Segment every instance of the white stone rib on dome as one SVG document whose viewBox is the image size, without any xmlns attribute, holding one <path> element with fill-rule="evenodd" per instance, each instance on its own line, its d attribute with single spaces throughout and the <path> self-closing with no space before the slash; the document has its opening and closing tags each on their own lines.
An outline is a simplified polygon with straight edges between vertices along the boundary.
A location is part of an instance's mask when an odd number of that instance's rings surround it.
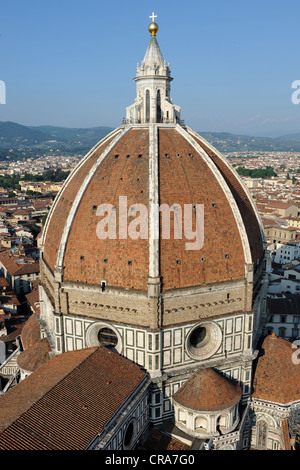
<svg viewBox="0 0 300 470">
<path fill-rule="evenodd" d="M 91 180 L 101 164 L 105 158 L 110 152 L 117 143 L 131 128 L 131 126 L 126 126 L 126 128 L 121 129 L 121 130 L 100 156 L 94 164 L 84 180 L 77 194 L 67 218 L 63 232 L 59 247 L 56 265 L 62 268 L 68 238 L 71 227 L 76 213 L 79 205 L 84 194 Z M 100 140 L 99 146 L 102 142 Z"/>
<path fill-rule="evenodd" d="M 110 139 L 114 135 L 119 133 L 121 129 L 121 126 L 118 127 L 111 132 L 105 136 L 96 144 L 91 149 L 82 159 L 76 167 L 69 175 L 64 182 L 62 186 L 57 194 L 53 203 L 51 207 L 43 230 L 41 243 L 43 247 L 44 246 L 50 221 L 56 207 L 64 191 L 65 187 L 69 184 L 70 180 L 74 178 L 78 172 L 85 163 L 88 158 L 89 158 L 99 145 L 104 143 L 105 141 Z"/>
</svg>

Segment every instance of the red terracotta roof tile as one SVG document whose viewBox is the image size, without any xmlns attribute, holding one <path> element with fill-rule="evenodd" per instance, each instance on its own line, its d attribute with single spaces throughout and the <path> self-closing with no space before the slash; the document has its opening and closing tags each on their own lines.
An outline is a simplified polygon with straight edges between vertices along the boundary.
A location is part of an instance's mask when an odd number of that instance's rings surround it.
<svg viewBox="0 0 300 470">
<path fill-rule="evenodd" d="M 288 341 L 280 337 L 277 337 L 273 334 L 266 337 L 263 342 L 257 360 L 253 384 L 253 391 L 252 396 L 255 398 L 282 404 L 286 404 L 300 399 L 300 364 L 297 357 L 297 349 Z"/>
<path fill-rule="evenodd" d="M 0 406 L 1 410 L 0 421 L 0 450 L 85 450 L 97 433 L 101 433 L 105 425 L 115 414 L 138 385 L 146 378 L 146 374 L 136 365 L 130 361 L 102 347 L 86 349 L 64 353 L 56 356 L 9 391 L 0 397 Z"/>
<path fill-rule="evenodd" d="M 190 450 L 190 447 L 177 439 L 173 437 L 169 436 L 157 429 L 153 429 L 144 444 L 140 446 L 138 450 L 148 450 L 155 451 L 159 450 L 168 451 L 173 451 Z"/>
<path fill-rule="evenodd" d="M 32 372 L 34 371 L 50 360 L 50 356 L 51 348 L 47 338 L 42 338 L 37 342 L 32 345 L 27 349 L 19 354 L 17 361 L 18 366 L 25 371 Z"/>
<path fill-rule="evenodd" d="M 222 374 L 211 368 L 199 369 L 179 388 L 173 396 L 173 400 L 184 407 L 197 411 L 214 411 L 223 410 L 232 407 L 240 401 L 242 394 L 241 387 L 236 383 L 222 375 Z"/>
<path fill-rule="evenodd" d="M 53 211 L 53 218 L 59 220 L 59 224 L 55 222 L 47 227 L 47 221 L 44 230 L 47 229 L 47 236 L 45 242 L 45 261 L 53 272 L 55 266 L 59 245 L 67 217 L 77 193 L 85 178 L 95 162 L 99 157 L 111 140 L 110 138 L 101 145 L 95 149 L 84 163 L 74 171 L 73 176 L 70 181 L 62 187 L 60 194 L 56 197 L 59 197 L 57 205 L 53 205 L 47 219 L 51 217 Z"/>
<path fill-rule="evenodd" d="M 37 321 L 36 321 L 39 316 L 39 312 L 36 312 L 30 316 L 24 325 L 21 337 L 24 349 L 27 349 L 35 344 L 39 343 L 41 338 L 40 330 L 40 326 Z"/>
<path fill-rule="evenodd" d="M 262 259 L 263 253 L 262 236 L 260 230 L 257 217 L 254 211 L 249 198 L 246 192 L 238 178 L 235 174 L 231 167 L 228 167 L 214 151 L 209 149 L 202 140 L 195 138 L 201 146 L 207 153 L 220 171 L 232 193 L 240 211 L 247 234 L 250 245 L 254 266 L 256 266 L 258 260 Z"/>
<path fill-rule="evenodd" d="M 283 442 L 284 450 L 291 450 L 290 433 L 289 435 L 288 421 L 287 419 L 283 419 L 281 422 L 281 427 L 283 439 L 282 438 Z"/>
</svg>

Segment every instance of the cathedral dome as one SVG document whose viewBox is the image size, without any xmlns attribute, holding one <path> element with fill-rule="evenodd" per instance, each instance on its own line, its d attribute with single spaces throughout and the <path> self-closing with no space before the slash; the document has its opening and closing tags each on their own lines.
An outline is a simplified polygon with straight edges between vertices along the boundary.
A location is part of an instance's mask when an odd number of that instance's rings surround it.
<svg viewBox="0 0 300 470">
<path fill-rule="evenodd" d="M 41 243 L 41 272 L 43 289 L 54 310 L 81 313 L 80 306 L 102 309 L 100 317 L 125 322 L 148 325 L 146 318 L 150 310 L 156 325 L 157 301 L 150 305 L 148 300 L 161 294 L 185 290 L 210 291 L 212 286 L 223 284 L 225 290 L 216 300 L 215 293 L 203 300 L 191 298 L 191 303 L 180 308 L 185 309 L 185 321 L 202 318 L 196 308 L 205 309 L 204 316 L 212 316 L 206 307 L 213 307 L 215 315 L 226 312 L 251 310 L 252 286 L 256 270 L 262 267 L 264 255 L 263 236 L 259 215 L 250 194 L 237 173 L 223 156 L 209 143 L 184 123 L 180 116 L 181 108 L 170 99 L 170 69 L 163 58 L 155 36 L 151 36 L 144 60 L 137 69 L 136 81 L 137 97 L 133 105 L 127 108 L 124 123 L 101 140 L 81 161 L 68 177 L 56 198 L 47 217 Z M 135 296 L 130 306 L 118 306 L 113 296 L 109 303 L 100 301 L 98 296 L 83 301 L 82 297 L 89 287 L 93 290 L 130 298 L 129 290 Z M 170 303 L 165 302 L 158 308 L 165 308 L 164 320 L 172 323 L 181 321 L 178 301 L 174 304 L 169 294 Z M 81 298 L 70 304 L 70 297 L 79 287 L 83 289 Z M 146 298 L 148 303 L 144 303 L 139 317 L 137 299 Z M 234 287 L 236 300 L 231 298 L 230 286 Z M 235 302 L 234 306 L 228 306 L 228 302 Z"/>
<path fill-rule="evenodd" d="M 148 279 L 151 275 L 151 265 L 156 262 L 159 268 L 152 277 L 161 276 L 163 290 L 168 290 L 241 279 L 245 277 L 245 264 L 257 266 L 263 257 L 262 235 L 256 210 L 246 189 L 235 172 L 224 158 L 206 141 L 190 129 L 179 124 L 162 124 L 124 125 L 117 129 L 95 146 L 70 175 L 56 199 L 49 214 L 43 236 L 43 260 L 54 274 L 56 267 L 63 269 L 63 279 L 67 281 L 101 285 L 102 279 L 111 287 L 146 291 Z M 174 238 L 174 214 L 170 214 L 170 239 L 163 238 L 162 229 L 157 245 L 151 254 L 151 246 L 147 238 L 118 237 L 118 221 L 121 210 L 119 198 L 127 197 L 127 211 L 133 205 L 141 204 L 149 210 L 151 198 L 170 207 L 204 205 L 204 239 L 202 249 L 186 249 L 187 238 Z M 100 239 L 97 235 L 97 225 L 101 219 L 97 214 L 97 208 L 106 204 L 116 207 L 117 214 L 116 238 Z M 128 212 L 128 227 L 135 218 Z M 156 165 L 156 176 L 152 170 L 151 165 Z"/>
</svg>

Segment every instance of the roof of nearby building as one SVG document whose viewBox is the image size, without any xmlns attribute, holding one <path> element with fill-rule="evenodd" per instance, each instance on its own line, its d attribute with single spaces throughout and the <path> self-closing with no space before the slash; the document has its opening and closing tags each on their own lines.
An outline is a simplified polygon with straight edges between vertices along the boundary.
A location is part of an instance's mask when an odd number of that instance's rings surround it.
<svg viewBox="0 0 300 470">
<path fill-rule="evenodd" d="M 47 338 L 41 338 L 40 326 L 37 320 L 40 314 L 40 310 L 37 306 L 34 312 L 27 320 L 24 325 L 21 335 L 22 345 L 23 349 L 18 356 L 17 361 L 18 366 L 24 371 L 29 372 L 33 372 L 44 364 L 50 360 L 51 347 Z"/>
<path fill-rule="evenodd" d="M 3 290 L 3 288 L 7 288 L 11 289 L 11 287 L 7 280 L 6 279 L 3 275 L 0 275 L 0 289 Z"/>
<path fill-rule="evenodd" d="M 278 294 L 276 297 L 268 296 L 267 301 L 267 310 L 269 315 L 300 315 L 300 294 L 286 294 L 279 297 Z"/>
<path fill-rule="evenodd" d="M 31 211 L 23 209 L 18 209 L 13 212 L 13 213 L 15 216 L 18 215 L 31 215 Z"/>
<path fill-rule="evenodd" d="M 63 353 L 55 356 L 50 360 L 10 390 L 0 397 L 0 449 L 5 450 L 85 450 L 96 435 L 102 432 L 105 426 L 146 377 L 146 373 L 138 366 L 127 359 L 101 346 L 97 348 L 91 348 Z"/>
<path fill-rule="evenodd" d="M 267 203 L 269 207 L 272 207 L 282 209 L 286 209 L 294 206 L 296 205 L 290 202 L 272 201 L 270 201 Z"/>
<path fill-rule="evenodd" d="M 273 333 L 265 338 L 260 349 L 255 370 L 253 385 L 253 398 L 259 399 L 281 404 L 287 404 L 295 401 L 300 400 L 300 371 L 299 350 L 297 356 L 297 347 L 290 342 L 280 337 L 278 337 Z"/>
<path fill-rule="evenodd" d="M 18 367 L 26 372 L 32 372 L 36 370 L 50 360 L 50 356 L 51 348 L 47 338 L 43 338 L 24 351 L 18 356 L 17 361 Z M 28 323 L 28 319 L 26 323 Z M 24 328 L 22 332 L 23 334 Z"/>
<path fill-rule="evenodd" d="M 274 219 L 268 218 L 263 216 L 261 217 L 262 221 L 262 222 L 265 228 L 272 227 L 276 227 L 281 225 L 282 224 L 282 220 L 281 222 L 277 221 Z"/>
<path fill-rule="evenodd" d="M 15 324 L 11 327 L 9 333 L 8 331 L 7 335 L 3 335 L 0 337 L 0 341 L 1 341 L 5 343 L 11 343 L 15 342 L 18 336 L 20 336 L 24 327 L 24 323 L 20 324 Z"/>
<path fill-rule="evenodd" d="M 179 451 L 190 450 L 190 446 L 173 437 L 168 435 L 161 431 L 157 429 L 152 429 L 147 439 L 142 445 L 138 446 L 137 450 L 143 450 L 160 451 L 158 450 L 167 451 Z"/>
<path fill-rule="evenodd" d="M 16 294 L 12 292 L 8 292 L 10 293 L 4 293 L 0 294 L 0 305 L 4 306 L 5 305 L 9 305 L 20 306 L 21 304 L 21 303 Z"/>
<path fill-rule="evenodd" d="M 38 279 L 31 282 L 32 288 L 31 292 L 25 295 L 27 301 L 32 309 L 35 311 L 35 310 L 39 303 L 39 290 L 40 280 Z"/>
<path fill-rule="evenodd" d="M 40 266 L 38 262 L 31 262 L 29 263 L 25 263 L 21 265 L 19 265 L 19 269 L 12 273 L 16 276 L 27 274 L 36 274 L 40 272 Z"/>
<path fill-rule="evenodd" d="M 5 267 L 11 275 L 17 276 L 19 275 L 39 273 L 40 269 L 40 265 L 31 258 L 30 259 L 26 257 L 20 258 L 19 256 L 15 256 L 11 250 L 8 250 L 0 252 L 0 261 Z M 22 261 L 23 259 L 28 262 Z"/>
<path fill-rule="evenodd" d="M 175 393 L 173 396 L 174 401 L 186 408 L 197 411 L 217 411 L 226 409 L 232 407 L 240 401 L 242 394 L 241 387 L 235 382 L 226 377 L 219 372 L 212 368 L 198 369 Z"/>
</svg>

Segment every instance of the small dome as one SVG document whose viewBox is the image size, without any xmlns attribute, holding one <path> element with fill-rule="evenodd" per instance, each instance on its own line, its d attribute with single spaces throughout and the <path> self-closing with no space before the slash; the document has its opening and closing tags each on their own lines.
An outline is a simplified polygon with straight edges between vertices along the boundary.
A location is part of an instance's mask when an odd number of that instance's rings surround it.
<svg viewBox="0 0 300 470">
<path fill-rule="evenodd" d="M 25 371 L 32 372 L 45 363 L 50 359 L 50 354 L 51 348 L 47 338 L 41 339 L 40 326 L 36 319 L 39 317 L 39 310 L 31 315 L 25 324 L 21 336 L 22 342 L 24 350 L 19 354 L 17 361 L 18 366 Z"/>
<path fill-rule="evenodd" d="M 265 338 L 260 349 L 255 370 L 253 385 L 253 397 L 259 399 L 282 404 L 286 404 L 300 399 L 300 375 L 299 350 L 290 342 L 280 337 L 277 337 L 274 333 Z"/>
<path fill-rule="evenodd" d="M 17 362 L 18 366 L 23 370 L 27 372 L 33 372 L 40 367 L 50 360 L 50 356 L 51 348 L 47 339 L 48 338 L 42 338 L 39 342 L 33 345 L 21 353 L 18 357 Z"/>
<path fill-rule="evenodd" d="M 196 411 L 221 411 L 230 408 L 235 405 L 240 401 L 242 394 L 241 387 L 236 383 L 228 379 L 212 368 L 198 370 L 185 382 L 173 396 L 173 400 L 183 407 Z"/>
</svg>

